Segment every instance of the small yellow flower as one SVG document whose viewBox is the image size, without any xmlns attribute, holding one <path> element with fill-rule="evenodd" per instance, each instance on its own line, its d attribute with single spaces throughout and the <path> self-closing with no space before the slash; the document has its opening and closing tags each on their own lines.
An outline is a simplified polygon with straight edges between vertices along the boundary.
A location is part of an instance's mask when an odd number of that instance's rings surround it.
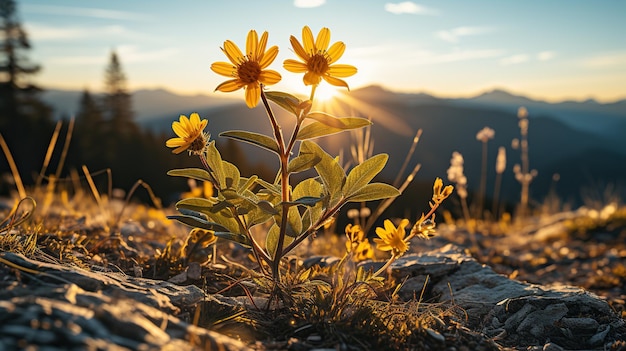
<svg viewBox="0 0 626 351">
<path fill-rule="evenodd" d="M 423 213 L 421 217 L 416 223 L 411 230 L 411 236 L 417 236 L 423 239 L 429 239 L 434 236 L 436 232 L 435 230 L 436 224 L 434 220 L 435 215 L 433 213 L 432 219 L 426 219 Z"/>
<path fill-rule="evenodd" d="M 178 137 L 172 138 L 166 141 L 166 147 L 175 148 L 172 152 L 178 154 L 186 150 L 189 150 L 190 154 L 200 154 L 206 144 L 209 135 L 203 132 L 204 129 L 208 123 L 207 119 L 200 120 L 198 113 L 192 113 L 188 119 L 185 115 L 180 115 L 179 121 L 174 121 L 172 124 L 172 128 Z"/>
<path fill-rule="evenodd" d="M 392 251 L 393 256 L 400 256 L 408 250 L 408 243 L 404 241 L 405 235 L 406 235 L 405 228 L 409 223 L 408 219 L 403 219 L 397 229 L 390 220 L 384 220 L 384 228 L 376 227 L 376 233 L 379 238 L 374 238 L 374 242 L 377 244 L 377 248 L 382 251 Z"/>
<path fill-rule="evenodd" d="M 285 60 L 282 66 L 287 70 L 294 73 L 305 73 L 303 79 L 305 85 L 318 85 L 322 79 L 332 85 L 345 87 L 349 89 L 348 84 L 340 78 L 349 77 L 357 73 L 356 67 L 344 64 L 334 64 L 343 54 L 345 50 L 345 44 L 341 41 L 334 43 L 329 49 L 330 37 L 330 30 L 327 28 L 322 28 L 314 41 L 311 29 L 306 25 L 302 31 L 303 46 L 294 36 L 289 37 L 294 51 L 303 62 L 291 59 Z"/>
<path fill-rule="evenodd" d="M 258 103 L 261 93 L 261 85 L 270 85 L 275 84 L 281 80 L 281 76 L 277 71 L 265 69 L 274 61 L 278 53 L 278 46 L 272 46 L 265 52 L 268 38 L 268 33 L 264 32 L 259 40 L 256 31 L 252 30 L 248 33 L 246 44 L 246 51 L 245 56 L 240 50 L 236 44 L 229 40 L 225 41 L 222 50 L 231 62 L 216 62 L 211 65 L 211 69 L 215 72 L 221 75 L 235 78 L 222 83 L 215 89 L 224 92 L 232 92 L 245 87 L 245 95 L 246 103 L 249 108 L 255 107 Z"/>
<path fill-rule="evenodd" d="M 359 225 L 348 224 L 345 229 L 345 231 L 347 238 L 346 245 L 346 249 L 348 253 L 352 253 L 352 259 L 357 262 L 372 258 L 374 254 L 371 245 L 369 241 L 366 237 L 364 232 Z"/>
<path fill-rule="evenodd" d="M 446 198 L 450 196 L 454 189 L 453 185 L 448 185 L 443 188 L 443 182 L 441 178 L 437 177 L 434 183 L 433 188 L 433 195 L 432 200 L 434 204 L 441 204 Z M 431 203 L 431 208 L 433 205 Z"/>
</svg>

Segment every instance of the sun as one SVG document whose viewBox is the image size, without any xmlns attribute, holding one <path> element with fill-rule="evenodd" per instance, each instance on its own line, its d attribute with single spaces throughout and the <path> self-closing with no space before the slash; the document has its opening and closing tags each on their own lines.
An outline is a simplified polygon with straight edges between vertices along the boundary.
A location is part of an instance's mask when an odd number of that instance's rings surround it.
<svg viewBox="0 0 626 351">
<path fill-rule="evenodd" d="M 339 91 L 336 87 L 326 84 L 321 84 L 316 88 L 315 95 L 315 100 L 317 100 L 321 102 L 327 102 L 332 99 L 336 97 L 338 95 Z"/>
</svg>

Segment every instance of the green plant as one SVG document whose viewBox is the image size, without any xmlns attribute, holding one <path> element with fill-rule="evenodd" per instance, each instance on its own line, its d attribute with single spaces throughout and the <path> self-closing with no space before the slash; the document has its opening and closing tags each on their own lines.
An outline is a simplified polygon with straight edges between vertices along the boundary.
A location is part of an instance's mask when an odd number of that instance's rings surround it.
<svg viewBox="0 0 626 351">
<path fill-rule="evenodd" d="M 266 31 L 259 39 L 254 29 L 248 33 L 245 55 L 228 39 L 222 49 L 231 62 L 216 62 L 211 67 L 216 73 L 233 78 L 219 85 L 216 90 L 231 92 L 245 87 L 246 105 L 252 109 L 261 101 L 267 113 L 273 132 L 272 136 L 241 130 L 222 132 L 220 136 L 250 143 L 275 154 L 281 162 L 275 180 L 263 180 L 256 176 L 242 177 L 237 166 L 224 160 L 204 129 L 208 122 L 194 113 L 189 118 L 182 116 L 172 127 L 178 136 L 167 141 L 166 146 L 174 148 L 173 153 L 187 152 L 200 158 L 203 168 L 176 169 L 167 173 L 173 176 L 181 176 L 210 182 L 216 190 L 216 196 L 208 198 L 190 198 L 179 201 L 176 205 L 181 214 L 170 217 L 191 226 L 213 231 L 216 237 L 231 240 L 251 249 L 262 273 L 276 283 L 281 281 L 280 261 L 297 246 L 323 226 L 347 203 L 377 200 L 396 196 L 400 193 L 395 187 L 382 183 L 370 183 L 384 167 L 389 157 L 385 154 L 376 155 L 355 166 L 346 174 L 335 157 L 331 156 L 311 140 L 316 138 L 371 125 L 370 120 L 358 117 L 337 117 L 313 110 L 316 89 L 322 80 L 336 86 L 349 87 L 341 78 L 356 74 L 356 67 L 335 63 L 342 55 L 345 49 L 343 42 L 337 42 L 330 46 L 330 30 L 322 28 L 315 41 L 309 27 L 303 27 L 303 46 L 293 35 L 290 40 L 295 52 L 302 61 L 286 60 L 283 68 L 296 73 L 304 73 L 304 84 L 312 87 L 310 97 L 306 101 L 285 92 L 266 91 L 264 87 L 278 82 L 282 78 L 278 72 L 267 69 L 277 55 L 278 48 L 273 46 L 266 50 L 268 35 Z M 283 127 L 276 120 L 270 101 L 292 115 L 295 119 L 290 139 L 283 137 Z M 290 175 L 315 168 L 317 176 L 303 180 L 293 186 L 290 182 Z M 267 228 L 264 245 L 252 235 L 252 227 L 263 225 Z M 294 155 L 295 144 L 299 144 L 298 154 Z"/>
<path fill-rule="evenodd" d="M 281 270 L 281 260 L 330 221 L 346 203 L 389 199 L 399 195 L 400 191 L 390 184 L 372 182 L 386 164 L 389 155 L 380 154 L 364 159 L 347 172 L 341 167 L 338 157 L 332 157 L 311 139 L 369 126 L 370 120 L 359 117 L 336 117 L 324 112 L 314 111 L 316 89 L 323 80 L 331 85 L 348 88 L 348 84 L 340 78 L 352 76 L 358 70 L 353 66 L 335 63 L 343 54 L 346 45 L 341 41 L 330 45 L 330 30 L 322 27 L 315 40 L 309 26 L 302 29 L 303 46 L 293 35 L 290 40 L 294 51 L 301 61 L 288 59 L 283 64 L 287 71 L 304 74 L 304 84 L 311 87 L 310 97 L 305 100 L 284 92 L 266 91 L 265 86 L 277 83 L 282 78 L 279 73 L 268 68 L 278 54 L 278 48 L 273 46 L 266 50 L 268 35 L 265 31 L 260 39 L 254 29 L 248 33 L 245 54 L 230 40 L 225 41 L 222 50 L 231 62 L 214 62 L 211 67 L 214 72 L 231 78 L 218 86 L 216 90 L 230 92 L 244 88 L 247 107 L 254 108 L 261 100 L 273 131 L 273 136 L 242 130 L 224 131 L 220 136 L 252 144 L 276 155 L 279 161 L 279 167 L 273 180 L 264 180 L 255 175 L 243 177 L 236 165 L 223 160 L 213 140 L 204 130 L 208 123 L 195 112 L 189 117 L 181 115 L 171 126 L 178 137 L 169 139 L 165 144 L 178 154 L 185 151 L 200 158 L 203 168 L 173 169 L 167 174 L 208 182 L 216 189 L 215 196 L 185 198 L 175 204 L 180 214 L 169 217 L 192 227 L 211 231 L 215 237 L 231 240 L 251 249 L 261 274 L 271 280 L 275 287 L 284 287 Z M 379 249 L 393 252 L 383 269 L 370 276 L 377 277 L 397 258 L 406 252 L 410 240 L 417 235 L 428 237 L 434 228 L 434 213 L 440 203 L 452 193 L 452 186 L 443 187 L 442 179 L 436 179 L 430 211 L 415 223 L 409 235 L 405 237 L 404 231 L 409 222 L 405 219 L 402 226 L 391 230 L 392 222 L 376 230 Z M 290 138 L 284 138 L 283 129 L 276 118 L 271 106 L 277 106 L 295 117 Z M 364 235 L 356 235 L 354 251 L 348 246 L 349 255 L 368 256 L 363 251 L 367 246 Z M 315 169 L 316 175 L 292 185 L 290 175 Z M 264 228 L 265 243 L 253 234 L 253 226 Z M 280 297 L 282 289 L 273 289 Z"/>
</svg>

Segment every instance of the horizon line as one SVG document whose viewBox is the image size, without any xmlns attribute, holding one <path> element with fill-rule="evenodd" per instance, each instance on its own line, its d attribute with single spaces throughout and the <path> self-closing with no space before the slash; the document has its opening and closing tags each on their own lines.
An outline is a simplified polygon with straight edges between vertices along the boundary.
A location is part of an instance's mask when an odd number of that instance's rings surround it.
<svg viewBox="0 0 626 351">
<path fill-rule="evenodd" d="M 544 102 L 554 104 L 568 102 L 585 103 L 583 102 L 593 101 L 599 104 L 606 105 L 613 104 L 626 101 L 626 96 L 610 99 L 602 99 L 591 95 L 585 98 L 566 97 L 558 98 L 549 98 L 517 92 L 509 88 L 498 86 L 494 86 L 490 88 L 480 89 L 477 92 L 464 94 L 454 94 L 436 93 L 426 90 L 414 90 L 408 89 L 396 90 L 379 83 L 371 83 L 353 87 L 350 91 L 356 91 L 373 87 L 377 87 L 394 94 L 409 94 L 414 95 L 423 94 L 431 96 L 438 99 L 469 99 L 478 97 L 485 94 L 500 91 L 504 92 L 516 97 L 529 99 L 535 102 Z M 128 89 L 131 94 L 140 91 L 153 91 L 162 90 L 180 96 L 204 96 L 222 100 L 236 100 L 239 98 L 234 95 L 221 95 L 214 91 L 183 91 L 162 86 L 147 86 L 143 87 L 136 87 L 132 89 Z M 43 91 L 50 90 L 64 91 L 71 92 L 71 91 L 80 92 L 86 90 L 94 94 L 102 94 L 104 89 L 78 88 L 60 87 L 40 85 Z M 349 91 L 340 90 L 338 91 L 343 94 L 349 94 Z"/>
</svg>

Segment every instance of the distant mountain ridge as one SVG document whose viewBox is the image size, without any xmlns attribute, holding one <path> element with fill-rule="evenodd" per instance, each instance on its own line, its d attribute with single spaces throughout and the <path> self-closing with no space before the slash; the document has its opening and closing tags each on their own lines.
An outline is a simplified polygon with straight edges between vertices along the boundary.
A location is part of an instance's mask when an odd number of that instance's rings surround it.
<svg viewBox="0 0 626 351">
<path fill-rule="evenodd" d="M 563 198 L 572 197 L 579 205 L 583 199 L 580 194 L 582 188 L 616 183 L 626 190 L 626 100 L 605 104 L 594 101 L 567 101 L 552 103 L 515 95 L 503 90 L 495 90 L 483 93 L 471 98 L 441 98 L 422 93 L 396 93 L 377 86 L 370 86 L 348 92 L 336 99 L 336 116 L 356 115 L 373 118 L 372 132 L 376 153 L 384 152 L 391 155 L 383 177 L 394 178 L 401 165 L 415 132 L 421 128 L 424 132 L 413 159 L 423 165 L 416 180 L 431 181 L 435 177 L 445 177 L 452 151 L 459 151 L 463 154 L 470 190 L 476 190 L 480 175 L 481 145 L 475 138 L 476 133 L 487 125 L 496 131 L 495 139 L 489 142 L 489 184 L 493 184 L 495 158 L 499 145 L 507 149 L 507 168 L 501 196 L 512 201 L 519 195 L 519 184 L 514 179 L 511 169 L 515 163 L 520 163 L 518 150 L 511 149 L 511 140 L 519 137 L 517 110 L 520 106 L 528 107 L 530 123 L 529 139 L 531 168 L 539 170 L 539 175 L 531 187 L 536 199 L 544 198 L 553 185 L 552 176 L 558 173 L 560 178 L 558 190 Z M 271 136 L 271 131 L 263 108 L 248 109 L 243 101 L 243 94 L 232 99 L 217 98 L 203 95 L 183 96 L 160 89 L 133 92 L 133 106 L 139 123 L 142 127 L 160 133 L 171 134 L 171 122 L 181 114 L 196 112 L 209 120 L 208 130 L 219 143 L 225 139 L 218 136 L 223 131 L 243 128 Z M 44 92 L 44 99 L 54 107 L 58 115 L 77 109 L 81 92 L 51 91 Z M 317 140 L 330 153 L 337 154 L 341 148 L 349 155 L 350 133 Z M 272 166 L 276 161 L 272 154 L 242 143 L 243 151 L 249 159 Z M 293 119 L 276 108 L 277 117 L 289 134 Z"/>
<path fill-rule="evenodd" d="M 620 137 L 626 129 L 626 99 L 608 103 L 600 103 L 592 99 L 581 101 L 565 101 L 553 103 L 516 95 L 502 89 L 494 89 L 469 98 L 443 98 L 424 93 L 410 93 L 394 92 L 377 85 L 371 85 L 342 94 L 377 105 L 399 104 L 405 106 L 421 105 L 434 103 L 465 107 L 476 107 L 515 113 L 520 106 L 525 106 L 529 111 L 529 118 L 547 117 L 556 119 L 575 129 L 591 132 L 598 135 L 608 135 L 612 137 Z M 231 95 L 220 97 L 199 94 L 195 95 L 180 95 L 164 89 L 143 89 L 132 92 L 133 106 L 137 122 L 149 126 L 159 125 L 153 121 L 166 117 L 174 118 L 181 114 L 188 114 L 195 111 L 217 108 L 241 102 L 236 96 Z M 56 118 L 68 117 L 76 114 L 82 92 L 50 89 L 42 93 L 43 100 L 54 108 Z M 93 94 L 97 97 L 101 94 Z"/>
</svg>

